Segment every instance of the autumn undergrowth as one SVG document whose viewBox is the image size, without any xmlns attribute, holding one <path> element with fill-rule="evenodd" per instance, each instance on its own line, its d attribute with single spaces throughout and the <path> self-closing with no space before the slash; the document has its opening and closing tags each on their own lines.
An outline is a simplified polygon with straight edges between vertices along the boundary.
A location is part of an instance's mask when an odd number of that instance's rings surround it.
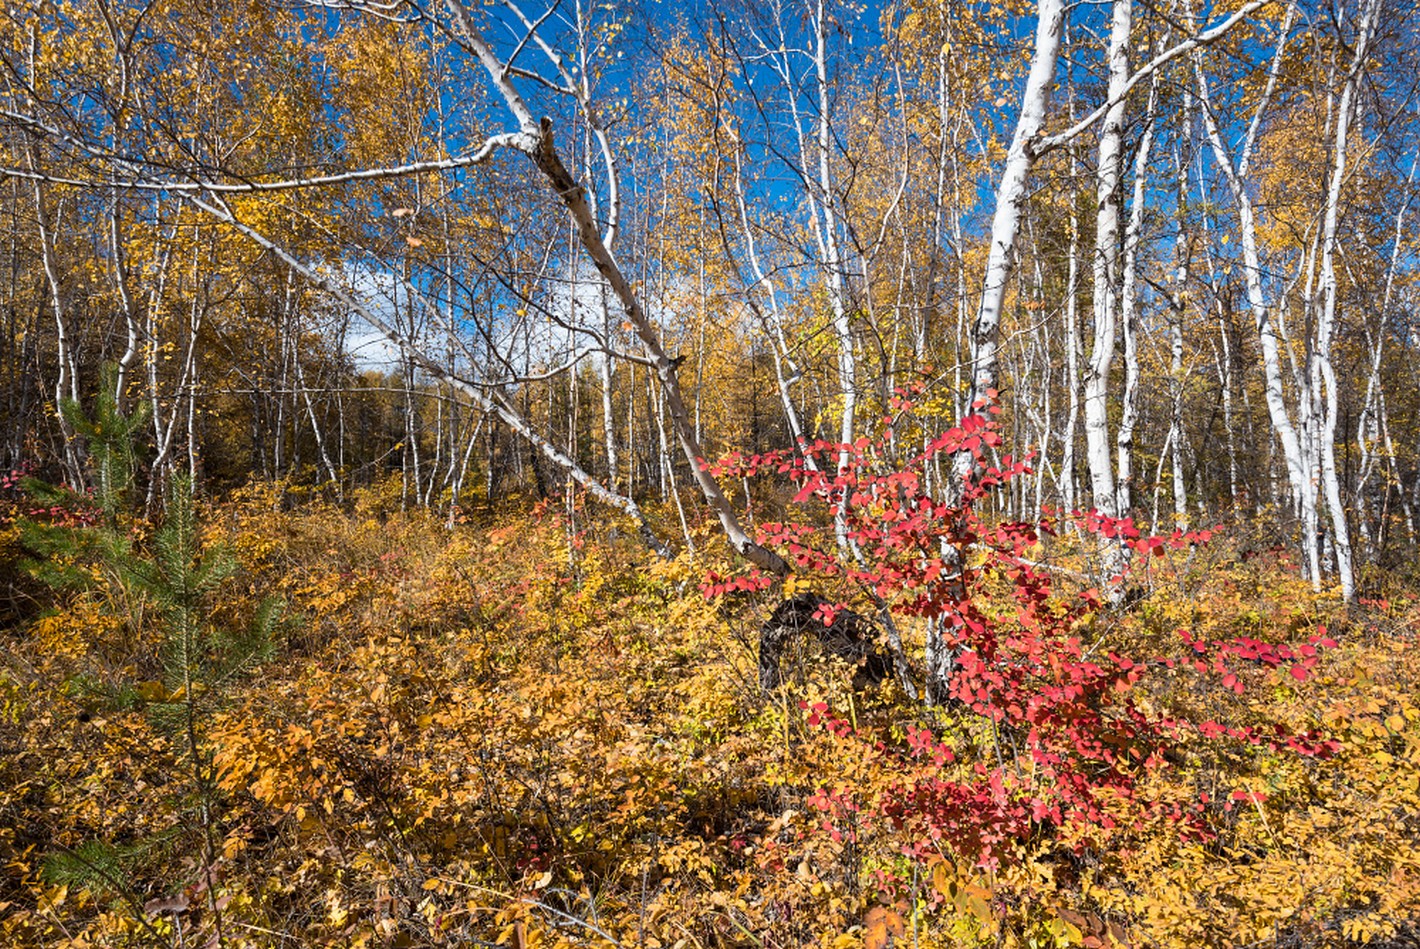
<svg viewBox="0 0 1420 949">
<path fill-rule="evenodd" d="M 1352 945 L 1391 938 L 1420 913 L 1420 669 L 1414 661 L 1420 602 L 1399 587 L 1348 610 L 1311 592 L 1283 551 L 1254 544 L 1240 531 L 1144 551 L 1119 609 L 1088 595 L 1095 539 L 1066 527 L 1021 552 L 1052 579 L 1038 615 L 1056 617 L 1083 657 L 1140 656 L 1140 675 L 1109 680 L 1103 697 L 1159 726 L 1124 737 L 1113 777 L 1098 750 L 1073 757 L 1052 786 L 1031 776 L 1028 729 L 965 701 L 931 709 L 909 699 L 894 679 L 855 692 L 852 669 L 807 642 L 791 650 L 777 691 L 758 687 L 758 628 L 785 588 L 723 589 L 743 570 L 719 556 L 709 526 L 701 526 L 697 555 L 657 562 L 603 511 L 547 505 L 473 513 L 451 529 L 443 517 L 402 510 L 394 487 L 369 488 L 345 508 L 311 498 L 292 506 L 282 485 L 256 485 L 197 511 L 201 549 L 232 551 L 236 568 L 211 598 L 212 618 L 236 628 L 276 595 L 300 621 L 281 629 L 273 656 L 207 709 L 203 738 L 212 762 L 213 857 L 157 846 L 126 866 L 123 888 L 45 873 L 46 860 L 95 840 L 120 847 L 192 810 L 181 753 L 138 708 L 87 706 L 71 685 L 81 676 L 160 681 L 161 616 L 144 616 L 137 634 L 111 608 L 121 592 L 103 580 L 49 598 L 42 612 L 7 630 L 0 680 L 0 944 L 50 946 L 202 945 L 220 932 L 225 945 L 795 946 Z M 994 786 L 1004 791 L 983 801 L 1008 820 L 965 809 L 934 825 L 926 793 Z M 859 581 L 802 568 L 792 579 L 851 609 L 873 611 Z M 983 622 L 1009 622 L 1021 606 L 1006 579 L 984 571 L 975 614 Z M 927 621 L 904 611 L 897 616 L 909 664 L 921 669 Z M 1091 787 L 1090 810 L 1071 817 L 1059 786 L 1078 777 Z M 760 517 L 760 525 L 789 523 L 787 509 Z M 140 552 L 152 529 L 136 524 Z"/>
</svg>

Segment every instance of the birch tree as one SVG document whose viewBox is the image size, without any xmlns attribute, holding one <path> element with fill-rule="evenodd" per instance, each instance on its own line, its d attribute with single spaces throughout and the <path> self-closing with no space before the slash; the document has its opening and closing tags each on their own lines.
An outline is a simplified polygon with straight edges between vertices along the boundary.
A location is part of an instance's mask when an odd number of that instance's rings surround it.
<svg viewBox="0 0 1420 949">
<path fill-rule="evenodd" d="M 1349 602 L 1355 595 L 1354 567 L 1349 532 L 1336 463 L 1336 438 L 1341 398 L 1338 380 L 1332 360 L 1332 347 L 1335 330 L 1338 288 L 1336 258 L 1341 197 L 1348 170 L 1348 148 L 1359 85 L 1381 5 L 1380 0 L 1365 0 L 1360 16 L 1354 48 L 1336 108 L 1335 133 L 1321 239 L 1321 270 L 1316 328 L 1310 369 L 1312 400 L 1307 408 L 1310 426 L 1321 433 L 1318 439 L 1320 477 L 1330 514 L 1337 573 L 1344 599 Z"/>
<path fill-rule="evenodd" d="M 1027 181 L 1037 156 L 1038 140 L 1045 123 L 1063 35 L 1066 11 L 1063 0 L 1039 0 L 1031 66 L 1022 95 L 1016 126 L 997 187 L 980 302 L 971 334 L 971 404 L 984 403 L 994 398 L 998 382 L 999 334 L 1013 248 L 1019 231 L 1022 210 L 1027 196 Z"/>
<path fill-rule="evenodd" d="M 1132 22 L 1132 0 L 1114 0 L 1107 57 L 1109 106 L 1101 123 L 1096 171 L 1096 233 L 1093 257 L 1093 329 L 1092 348 L 1084 383 L 1084 425 L 1094 508 L 1109 518 L 1123 514 L 1118 505 L 1108 427 L 1108 392 L 1119 324 L 1121 193 L 1123 133 L 1127 104 L 1123 91 L 1129 79 L 1128 49 Z M 1119 546 L 1114 544 L 1105 570 L 1110 574 L 1118 569 Z"/>
</svg>

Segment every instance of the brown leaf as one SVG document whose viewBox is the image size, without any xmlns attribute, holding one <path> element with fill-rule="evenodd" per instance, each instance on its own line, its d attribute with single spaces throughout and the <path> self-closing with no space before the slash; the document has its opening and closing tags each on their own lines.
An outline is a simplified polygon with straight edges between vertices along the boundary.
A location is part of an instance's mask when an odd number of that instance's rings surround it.
<svg viewBox="0 0 1420 949">
<path fill-rule="evenodd" d="M 145 914 L 150 916 L 171 913 L 177 914 L 185 911 L 191 905 L 188 898 L 183 892 L 172 896 L 156 898 L 145 902 L 143 909 Z"/>
</svg>

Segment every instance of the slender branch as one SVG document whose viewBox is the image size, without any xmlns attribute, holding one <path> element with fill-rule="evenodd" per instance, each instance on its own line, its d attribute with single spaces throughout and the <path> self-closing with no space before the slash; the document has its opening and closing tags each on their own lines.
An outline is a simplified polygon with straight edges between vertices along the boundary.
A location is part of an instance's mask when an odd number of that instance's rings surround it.
<svg viewBox="0 0 1420 949">
<path fill-rule="evenodd" d="M 528 24 L 526 20 L 524 21 L 527 28 L 525 35 L 507 59 L 503 68 L 503 74 L 505 78 L 514 67 L 513 64 L 529 42 L 536 36 L 539 29 L 548 19 L 552 17 L 560 6 L 560 0 L 551 5 L 545 13 L 534 22 Z"/>
<path fill-rule="evenodd" d="M 1275 0 L 1251 0 L 1220 23 L 1191 38 L 1180 43 L 1160 54 L 1133 74 L 1118 92 L 1092 112 L 1068 128 L 1053 135 L 1037 137 L 1028 144 L 1033 156 L 1038 158 L 1066 144 L 1095 124 L 1130 93 L 1136 85 L 1170 62 L 1198 48 L 1215 42 L 1250 14 Z"/>
<path fill-rule="evenodd" d="M 263 192 L 277 192 L 321 187 L 358 181 L 382 180 L 426 173 L 446 171 L 479 165 L 487 161 L 495 151 L 506 148 L 525 152 L 527 144 L 521 131 L 492 136 L 472 152 L 445 159 L 421 161 L 395 166 L 359 170 L 315 177 L 272 181 L 223 182 L 201 179 L 190 181 L 170 181 L 141 178 L 130 180 L 92 180 L 52 175 L 45 172 L 0 166 L 0 176 L 71 186 L 94 190 L 116 189 L 185 194 L 233 194 Z"/>
</svg>

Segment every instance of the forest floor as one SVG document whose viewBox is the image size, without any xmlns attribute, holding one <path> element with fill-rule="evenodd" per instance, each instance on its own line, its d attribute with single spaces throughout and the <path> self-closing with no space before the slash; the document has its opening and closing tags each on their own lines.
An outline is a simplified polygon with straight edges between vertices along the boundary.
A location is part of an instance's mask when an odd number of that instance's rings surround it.
<svg viewBox="0 0 1420 949">
<path fill-rule="evenodd" d="M 1150 558 L 1126 607 L 1084 614 L 1075 625 L 1086 654 L 1181 656 L 1135 684 L 1137 707 L 1178 725 L 1166 753 L 1141 764 L 1091 828 L 1040 813 L 971 825 L 990 848 L 969 851 L 922 827 L 928 789 L 1006 775 L 1005 808 L 1030 765 L 1011 731 L 963 705 L 927 709 L 891 681 L 854 689 L 852 668 L 807 644 L 790 652 L 778 690 L 758 685 L 758 631 L 784 590 L 705 596 L 707 571 L 729 571 L 712 532 L 699 532 L 700 554 L 660 563 L 610 522 L 547 509 L 458 523 L 399 509 L 397 483 L 341 507 L 259 486 L 201 512 L 203 547 L 232 551 L 235 571 L 202 602 L 211 629 L 243 628 L 269 595 L 285 602 L 272 652 L 237 675 L 175 682 L 159 610 L 136 601 L 96 565 L 84 590 L 57 596 L 10 577 L 11 589 L 34 595 L 0 636 L 0 944 L 43 946 L 795 946 L 1320 946 L 1413 944 L 1420 915 L 1420 602 L 1397 580 L 1376 580 L 1367 601 L 1345 610 L 1334 596 L 1316 596 L 1265 532 L 1221 531 L 1211 543 Z M 1222 677 L 1187 660 L 1179 629 L 1199 640 L 1305 644 L 1321 630 L 1337 644 L 1309 651 L 1305 676 L 1287 664 L 1253 662 Z M 1300 755 L 1286 745 L 1238 736 L 1311 735 L 1325 751 Z M 1086 562 L 1067 536 L 1047 554 L 1065 572 Z M 903 625 L 910 660 L 920 665 L 925 631 Z M 158 712 L 184 710 L 181 741 Z"/>
</svg>

